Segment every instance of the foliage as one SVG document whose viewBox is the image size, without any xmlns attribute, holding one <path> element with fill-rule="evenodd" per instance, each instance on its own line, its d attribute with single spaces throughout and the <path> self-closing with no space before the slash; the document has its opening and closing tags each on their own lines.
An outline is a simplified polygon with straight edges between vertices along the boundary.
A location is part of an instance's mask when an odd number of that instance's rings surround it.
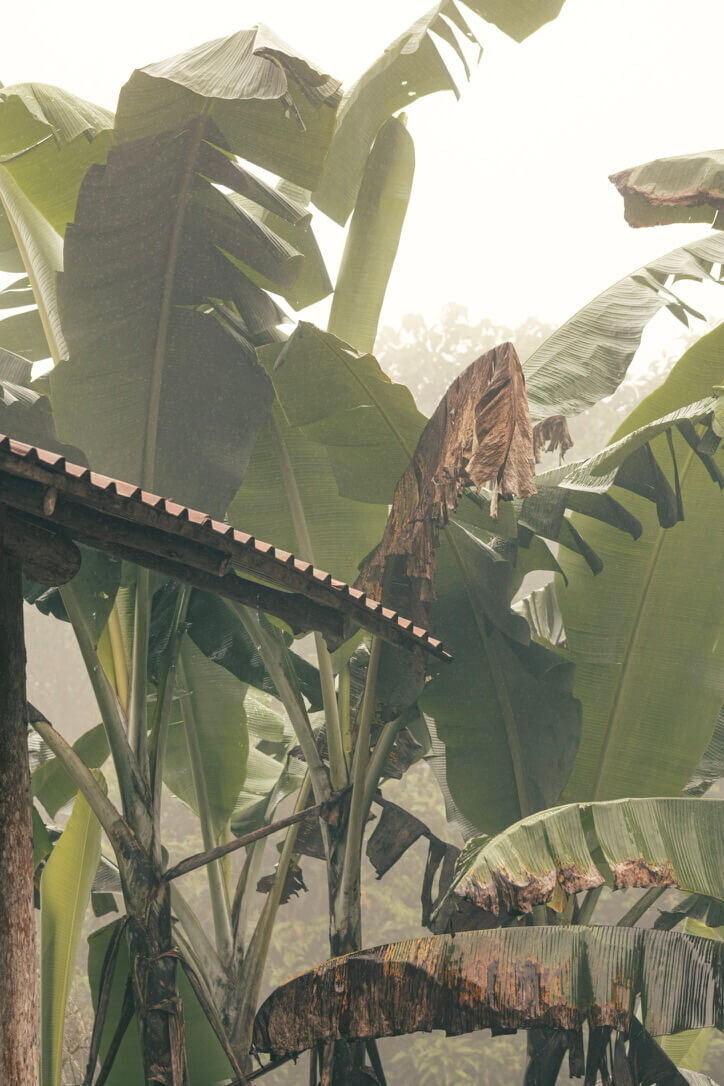
<svg viewBox="0 0 724 1086">
<path fill-rule="evenodd" d="M 125 914 L 92 937 L 89 964 L 103 1060 L 130 981 L 141 1035 L 127 1032 L 115 1077 L 173 1071 L 173 1016 L 160 1012 L 178 989 L 184 1000 L 190 1083 L 247 1069 L 252 1026 L 286 882 L 304 854 L 323 856 L 332 953 L 362 949 L 364 828 L 380 785 L 430 751 L 452 817 L 493 833 L 557 801 L 564 787 L 581 800 L 681 788 L 698 768 L 714 729 L 713 683 L 682 683 L 691 638 L 702 661 L 715 636 L 715 442 L 710 395 L 720 357 L 718 329 L 686 352 L 667 383 L 626 423 L 627 438 L 580 462 L 533 476 L 533 438 L 520 367 L 509 346 L 473 360 L 507 334 L 449 309 L 440 335 L 419 321 L 379 338 L 384 367 L 371 353 L 410 194 L 415 154 L 400 110 L 427 93 L 456 86 L 434 39 L 442 37 L 466 65 L 461 39 L 476 43 L 459 4 L 444 0 L 399 37 L 349 91 L 263 28 L 243 31 L 132 73 L 114 117 L 53 87 L 3 88 L 0 243 L 4 268 L 22 272 L 0 304 L 36 304 L 0 323 L 1 429 L 71 442 L 95 467 L 207 509 L 348 579 L 383 536 L 364 570 L 392 605 L 435 627 L 456 654 L 446 670 L 358 636 L 331 655 L 321 636 L 291 652 L 291 636 L 263 616 L 169 584 L 127 564 L 107 569 L 86 555 L 79 576 L 58 596 L 28 584 L 28 596 L 73 624 L 103 723 L 70 748 L 46 720 L 33 721 L 55 757 L 34 769 L 34 791 L 52 815 L 71 799 L 99 838 L 101 823 L 117 854 Z M 563 923 L 426 942 L 422 957 L 475 972 L 490 947 L 514 950 L 557 984 L 561 948 L 593 973 L 589 987 L 568 991 L 567 1022 L 479 1001 L 495 1026 L 577 1024 L 607 996 L 607 970 L 626 981 L 610 1012 L 633 1039 L 632 1000 L 638 991 L 658 1032 L 711 1024 L 693 990 L 709 991 L 717 946 L 689 933 L 584 927 L 593 903 L 569 900 Z M 622 280 L 552 333 L 533 322 L 519 336 L 534 422 L 589 408 L 620 386 L 649 320 L 664 307 L 683 321 L 696 314 L 673 291 L 675 276 L 720 281 L 721 235 L 667 254 Z M 245 846 L 242 859 L 208 862 L 204 895 L 166 878 L 170 792 L 186 803 L 204 850 L 271 822 L 284 798 L 322 809 L 286 832 L 273 875 L 265 877 L 263 840 Z M 75 813 L 40 873 L 41 926 L 53 927 L 67 967 L 47 996 L 44 1043 L 56 1082 L 70 961 L 98 860 L 89 847 L 74 908 L 51 908 L 56 872 L 74 841 Z M 636 590 L 632 633 L 611 685 L 616 727 L 607 731 L 597 718 L 586 623 L 619 623 Z M 311 227 L 312 206 L 349 227 L 327 331 L 287 317 L 277 297 L 296 310 L 333 291 Z M 656 594 L 656 627 L 667 618 L 681 644 L 679 672 L 649 714 L 628 711 L 633 666 L 660 674 L 670 660 L 660 635 L 638 644 L 642 615 Z M 524 578 L 537 571 L 566 573 L 560 599 L 564 630 L 554 644 L 510 605 Z M 532 0 L 518 5 L 468 0 L 468 7 L 519 40 L 558 14 L 561 0 Z M 455 851 L 423 826 L 429 845 L 422 897 Z M 460 1029 L 464 990 L 445 988 L 445 1016 L 424 1022 Z M 677 952 L 684 963 L 668 985 L 678 1007 L 664 1006 L 658 963 Z M 324 1034 L 343 1042 L 323 1059 L 350 1062 L 346 1040 L 359 1035 L 348 1023 Z M 110 799 L 91 773 L 109 754 L 119 787 Z M 52 356 L 50 380 L 33 389 L 29 362 Z M 395 1002 L 399 1030 L 419 1020 L 409 995 Z M 586 776 L 603 727 L 603 748 L 593 786 Z M 659 564 L 664 578 L 680 593 L 676 608 L 658 587 Z M 365 1013 L 390 1019 L 383 990 Z M 681 878 L 678 885 L 712 895 L 713 883 Z M 367 983 L 370 954 L 348 965 Z M 604 569 L 605 589 L 596 597 L 589 570 Z M 506 992 L 516 978 L 492 955 Z M 343 965 L 317 970 L 323 988 Z M 409 969 L 410 945 L 389 952 Z M 434 380 L 418 370 L 419 360 L 436 362 Z M 414 403 L 427 409 L 445 397 L 429 424 Z M 624 738 L 632 751 L 629 765 L 618 753 Z M 38 827 L 38 859 L 50 847 Z M 716 847 L 702 831 L 701 854 Z M 555 811 L 536 824 L 559 825 Z M 263 1044 L 267 1011 L 256 1023 Z M 683 713 L 691 731 L 676 733 Z"/>
</svg>

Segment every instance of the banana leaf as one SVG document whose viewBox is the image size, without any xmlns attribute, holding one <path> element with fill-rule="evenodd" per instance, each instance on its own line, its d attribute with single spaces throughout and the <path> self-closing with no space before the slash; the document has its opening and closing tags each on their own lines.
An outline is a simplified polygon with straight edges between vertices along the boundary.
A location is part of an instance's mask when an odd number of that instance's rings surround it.
<svg viewBox="0 0 724 1086">
<path fill-rule="evenodd" d="M 530 912 L 533 906 L 550 903 L 559 909 L 566 899 L 555 901 L 562 888 L 566 896 L 607 884 L 616 889 L 658 886 L 675 888 L 724 900 L 724 800 L 704 800 L 680 798 L 631 799 L 558 807 L 524 819 L 492 839 L 472 839 L 460 856 L 451 893 L 455 899 L 496 915 Z"/>
<path fill-rule="evenodd" d="M 61 1078 L 64 1028 L 66 1008 L 84 916 L 89 902 L 91 888 L 100 857 L 100 826 L 83 796 L 79 794 L 76 798 L 72 814 L 42 873 L 40 888 L 41 913 L 40 918 L 41 1030 L 41 1086 L 60 1086 Z"/>
<path fill-rule="evenodd" d="M 431 36 L 436 33 L 460 50 L 458 39 L 446 18 L 455 25 L 458 32 L 477 43 L 454 0 L 442 0 L 387 47 L 382 55 L 345 93 L 338 111 L 333 140 L 319 184 L 313 188 L 312 198 L 317 207 L 341 225 L 345 223 L 356 203 L 369 153 L 377 134 L 391 116 L 425 95 L 446 89 L 458 93 L 453 76 Z"/>
<path fill-rule="evenodd" d="M 675 1033 L 685 1029 L 724 1024 L 721 984 L 724 944 L 680 933 L 606 927 L 540 926 L 433 936 L 363 950 L 322 964 L 275 990 L 258 1011 L 253 1038 L 257 1049 L 277 1055 L 300 1052 L 322 1042 L 371 1038 L 442 1029 L 451 1036 L 489 1027 L 496 1031 L 543 1026 L 575 1030 L 587 1021 L 593 1026 L 607 1025 L 628 1032 L 640 998 L 645 1028 L 651 1033 Z"/>
<path fill-rule="evenodd" d="M 411 193 L 415 164 L 414 145 L 406 127 L 403 119 L 391 118 L 382 125 L 369 154 L 349 228 L 335 288 L 328 325 L 328 331 L 361 351 L 373 352 L 381 310 L 389 278 L 396 255 Z"/>
<path fill-rule="evenodd" d="M 332 136 L 339 97 L 339 82 L 324 73 L 279 39 L 269 28 L 262 25 L 199 45 L 178 55 L 135 71 L 120 93 L 116 124 L 116 137 L 121 142 L 142 140 L 184 127 L 204 116 L 217 128 L 228 150 L 305 188 L 312 189 L 317 183 Z"/>
<path fill-rule="evenodd" d="M 244 704 L 247 687 L 228 672 L 208 660 L 186 636 L 181 647 L 179 679 L 182 685 L 179 695 L 182 700 L 181 720 L 170 724 L 164 766 L 164 780 L 170 790 L 198 814 L 202 805 L 198 792 L 199 787 L 203 788 L 216 837 L 220 834 L 233 812 L 246 775 L 249 741 Z"/>
<path fill-rule="evenodd" d="M 278 400 L 287 421 L 306 437 L 325 448 L 341 495 L 365 503 L 389 503 L 396 483 L 412 456 L 425 420 L 415 406 L 411 393 L 405 386 L 390 382 L 372 355 L 359 353 L 330 333 L 323 332 L 307 322 L 301 322 L 284 345 L 270 373 Z"/>
<path fill-rule="evenodd" d="M 623 379 L 640 344 L 643 331 L 657 313 L 667 307 L 679 317 L 686 317 L 686 308 L 671 288 L 673 277 L 682 277 L 702 282 L 724 282 L 724 276 L 714 274 L 724 258 L 724 234 L 718 233 L 674 250 L 649 263 L 613 285 L 586 305 L 549 337 L 528 359 L 524 366 L 531 417 L 535 423 L 552 415 L 574 416 L 614 392 Z M 695 399 L 697 395 L 687 395 L 668 409 Z M 704 388 L 699 395 L 707 395 L 711 389 Z"/>
<path fill-rule="evenodd" d="M 94 468 L 220 516 L 236 491 L 273 394 L 248 338 L 233 339 L 211 314 L 196 310 L 207 297 L 236 298 L 251 322 L 257 318 L 259 298 L 267 297 L 218 250 L 223 238 L 224 250 L 243 257 L 267 277 L 288 278 L 300 258 L 215 189 L 206 176 L 215 177 L 213 148 L 187 131 L 179 136 L 115 147 L 106 166 L 91 168 L 82 186 L 74 223 L 65 236 L 65 268 L 59 287 L 61 315 L 72 358 L 51 373 L 51 394 L 58 430 L 82 446 Z M 267 320 L 277 320 L 277 309 L 268 298 Z M 243 308 L 242 292 L 250 293 L 249 312 Z"/>
<path fill-rule="evenodd" d="M 472 528 L 452 521 L 445 531 L 437 555 L 436 598 L 430 606 L 430 619 L 437 636 L 444 636 L 454 659 L 443 668 L 436 667 L 418 702 L 422 712 L 433 721 L 438 738 L 445 744 L 445 781 L 455 806 L 468 825 L 488 833 L 498 832 L 527 813 L 555 804 L 567 779 L 576 753 L 581 727 L 580 706 L 571 693 L 574 671 L 567 657 L 529 639 L 526 619 L 509 611 L 510 590 L 504 583 L 512 577 L 511 564 L 494 556 Z"/>
<path fill-rule="evenodd" d="M 717 718 L 714 732 L 710 742 L 692 776 L 683 791 L 688 795 L 703 795 L 713 784 L 724 776 L 724 708 L 723 706 Z"/>
<path fill-rule="evenodd" d="M 623 196 L 625 221 L 635 228 L 683 222 L 704 222 L 712 225 L 724 207 L 724 187 L 722 183 L 724 168 L 724 150 L 716 150 L 659 159 L 615 173 L 609 178 Z"/>
<path fill-rule="evenodd" d="M 92 164 L 105 161 L 112 140 L 113 114 L 58 87 L 37 83 L 26 83 L 2 88 L 0 92 L 0 174 L 9 178 L 50 227 L 62 236 L 67 223 L 72 220 L 79 188 L 85 173 Z"/>
<path fill-rule="evenodd" d="M 592 581 L 581 558 L 566 549 L 559 552 L 558 559 L 570 583 L 558 592 L 570 657 L 576 666 L 574 692 L 583 704 L 583 729 L 580 749 L 563 798 L 569 802 L 679 793 L 695 771 L 710 740 L 724 692 L 723 682 L 721 620 L 724 611 L 724 585 L 720 568 L 722 497 L 695 449 L 676 431 L 672 438 L 678 464 L 678 483 L 686 509 L 685 520 L 668 531 L 661 528 L 654 506 L 639 495 L 626 493 L 626 502 L 643 527 L 643 535 L 635 542 L 603 523 L 575 516 L 571 519 L 602 559 L 603 571 Z M 613 440 L 619 439 L 699 396 L 705 396 L 724 373 L 724 326 L 718 327 L 685 352 L 663 385 L 634 410 Z M 651 450 L 661 464 L 671 461 L 665 435 L 652 439 Z M 669 486 L 678 489 L 672 465 L 666 473 Z M 612 487 L 612 496 L 619 497 L 620 488 Z"/>
</svg>

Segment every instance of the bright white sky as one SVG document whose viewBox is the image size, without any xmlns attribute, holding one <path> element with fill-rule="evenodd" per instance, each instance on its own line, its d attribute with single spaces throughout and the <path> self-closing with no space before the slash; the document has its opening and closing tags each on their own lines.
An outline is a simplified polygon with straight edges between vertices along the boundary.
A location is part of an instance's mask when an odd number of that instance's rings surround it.
<svg viewBox="0 0 724 1086">
<path fill-rule="evenodd" d="M 471 315 L 513 324 L 531 315 L 558 323 L 604 287 L 649 259 L 707 231 L 701 225 L 635 231 L 624 225 L 621 200 L 607 179 L 609 173 L 656 157 L 721 146 L 721 44 L 724 27 L 724 0 L 567 0 L 561 16 L 520 46 L 477 20 L 486 54 L 458 103 L 451 94 L 427 99 L 410 109 L 409 123 L 416 142 L 417 168 L 414 194 L 383 319 L 394 324 L 408 311 L 432 316 L 449 300 L 468 305 Z M 0 78 L 7 85 L 25 80 L 55 83 L 113 109 L 119 88 L 134 68 L 262 20 L 346 85 L 428 6 L 425 0 L 367 0 L 359 5 L 338 0 L 193 0 L 127 0 L 111 7 L 92 0 L 38 0 L 31 6 L 12 4 L 3 12 L 0 45 Z M 717 292 L 708 308 L 724 309 Z"/>
</svg>

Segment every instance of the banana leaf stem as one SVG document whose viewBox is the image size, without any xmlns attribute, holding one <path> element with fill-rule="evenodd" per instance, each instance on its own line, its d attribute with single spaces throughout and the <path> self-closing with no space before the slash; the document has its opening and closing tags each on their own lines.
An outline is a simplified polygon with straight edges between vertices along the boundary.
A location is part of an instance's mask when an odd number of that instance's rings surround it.
<svg viewBox="0 0 724 1086">
<path fill-rule="evenodd" d="M 216 847 L 216 838 L 203 764 L 202 755 L 194 709 L 190 694 L 186 693 L 180 698 L 189 761 L 196 799 L 196 803 L 204 848 L 207 852 Z M 207 865 L 207 871 L 217 951 L 223 964 L 228 965 L 231 961 L 233 945 L 229 904 L 223 874 L 218 860 Z M 179 657 L 177 668 L 181 685 L 186 692 L 186 680 L 182 661 Z"/>
<path fill-rule="evenodd" d="M 302 821 L 308 817 L 319 813 L 321 805 L 315 805 L 296 811 L 292 814 L 267 825 L 261 827 L 241 837 L 236 837 L 208 851 L 195 854 L 181 861 L 165 873 L 164 878 L 170 881 L 199 868 L 229 854 L 234 851 L 260 840 L 280 830 Z"/>
<path fill-rule="evenodd" d="M 323 637 L 319 632 L 315 632 L 314 637 L 319 669 L 328 743 L 331 785 L 335 792 L 346 786 L 348 771 L 344 754 L 332 659 Z M 312 543 L 304 508 L 291 460 L 272 411 L 272 426 L 276 449 L 300 555 L 304 560 L 315 564 Z"/>
<path fill-rule="evenodd" d="M 154 843 L 154 850 L 159 852 L 156 859 L 160 861 L 160 827 L 163 787 L 163 776 L 169 721 L 181 644 L 186 631 L 186 619 L 191 593 L 190 585 L 181 585 L 179 590 L 172 618 L 170 637 L 161 667 L 158 684 L 156 705 L 149 743 L 149 754 L 152 791 L 152 812 Z"/>
<path fill-rule="evenodd" d="M 289 663 L 285 645 L 266 630 L 252 610 L 230 600 L 230 605 L 238 616 L 257 649 L 288 715 L 304 756 L 310 776 L 316 802 L 321 803 L 330 798 L 331 792 L 329 775 L 321 757 L 300 691 L 293 677 L 293 670 Z"/>
<path fill-rule="evenodd" d="M 124 815 L 142 842 L 149 840 L 151 835 L 151 822 L 147 799 L 147 791 L 134 755 L 127 740 L 126 719 L 115 691 L 104 671 L 97 654 L 84 612 L 78 601 L 73 584 L 71 581 L 60 589 L 62 599 L 74 630 L 76 638 L 101 715 L 119 784 Z"/>
<path fill-rule="evenodd" d="M 294 852 L 298 830 L 298 822 L 289 827 L 280 854 L 272 886 L 259 917 L 242 965 L 239 988 L 242 994 L 234 1031 L 234 1042 L 246 1050 L 250 1047 L 253 1019 L 258 1000 L 262 977 L 267 958 L 273 930 L 289 868 Z M 307 772 L 297 795 L 294 814 L 300 814 L 306 806 L 312 789 L 311 773 Z"/>
<path fill-rule="evenodd" d="M 667 887 L 652 887 L 646 891 L 624 915 L 617 923 L 617 926 L 626 927 L 632 927 L 644 914 L 666 891 Z"/>
<path fill-rule="evenodd" d="M 371 647 L 352 772 L 352 790 L 340 886 L 336 907 L 338 927 L 345 917 L 351 916 L 359 889 L 362 844 L 365 823 L 369 806 L 365 807 L 371 731 L 376 699 L 376 690 L 382 644 L 379 638 L 373 637 Z"/>
<path fill-rule="evenodd" d="M 116 679 L 116 690 L 119 701 L 124 713 L 128 713 L 128 699 L 129 695 L 128 674 L 125 651 L 123 644 L 120 620 L 116 600 L 109 616 L 107 625 L 112 658 Z"/>
<path fill-rule="evenodd" d="M 143 567 L 138 567 L 135 595 L 131 685 L 129 710 L 128 741 L 146 778 L 150 782 L 150 774 L 148 765 L 147 712 L 147 668 L 150 616 L 150 571 Z"/>
</svg>

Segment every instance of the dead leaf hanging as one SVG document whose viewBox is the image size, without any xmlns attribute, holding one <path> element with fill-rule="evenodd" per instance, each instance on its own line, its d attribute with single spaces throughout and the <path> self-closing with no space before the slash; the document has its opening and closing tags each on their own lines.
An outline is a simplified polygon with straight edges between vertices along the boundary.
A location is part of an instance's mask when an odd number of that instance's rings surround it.
<svg viewBox="0 0 724 1086">
<path fill-rule="evenodd" d="M 533 438 L 522 367 L 512 343 L 503 343 L 477 359 L 453 382 L 423 431 L 410 464 L 398 483 L 382 542 L 364 566 L 358 584 L 376 598 L 382 598 L 388 558 L 401 558 L 404 573 L 413 585 L 413 603 L 431 600 L 434 595 L 434 554 L 440 531 L 456 508 L 459 496 L 464 487 L 492 486 L 491 515 L 496 517 L 499 498 L 527 497 L 535 494 Z M 390 596 L 389 586 L 385 585 L 384 599 Z"/>
</svg>

